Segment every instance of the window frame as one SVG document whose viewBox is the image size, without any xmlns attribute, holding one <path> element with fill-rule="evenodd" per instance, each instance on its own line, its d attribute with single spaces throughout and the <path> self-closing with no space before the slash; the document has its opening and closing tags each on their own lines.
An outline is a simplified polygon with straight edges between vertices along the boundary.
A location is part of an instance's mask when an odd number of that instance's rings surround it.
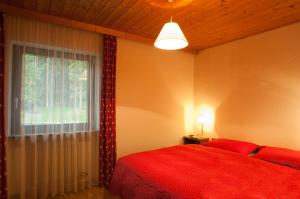
<svg viewBox="0 0 300 199">
<path fill-rule="evenodd" d="M 45 45 L 23 42 L 11 42 L 11 71 L 13 71 L 11 75 L 11 84 L 10 88 L 11 90 L 10 125 L 10 130 L 8 134 L 9 137 L 27 136 L 38 135 L 79 133 L 86 132 L 90 129 L 94 131 L 97 127 L 96 122 L 90 117 L 96 114 L 95 108 L 91 108 L 91 104 L 94 107 L 96 95 L 95 93 L 96 85 L 96 73 L 97 56 L 93 53 L 77 50 L 73 50 Z M 24 54 L 31 54 L 33 55 L 51 57 L 58 56 L 68 59 L 73 58 L 74 60 L 87 61 L 89 62 L 89 66 L 87 80 L 92 83 L 88 85 L 87 100 L 88 98 L 88 121 L 85 123 L 63 123 L 41 124 L 21 124 L 21 112 L 22 110 L 20 104 L 22 92 L 22 63 Z M 22 128 L 24 128 L 24 133 L 22 133 Z M 72 131 L 72 129 L 76 129 L 76 131 Z M 62 129 L 62 132 L 58 131 Z"/>
</svg>

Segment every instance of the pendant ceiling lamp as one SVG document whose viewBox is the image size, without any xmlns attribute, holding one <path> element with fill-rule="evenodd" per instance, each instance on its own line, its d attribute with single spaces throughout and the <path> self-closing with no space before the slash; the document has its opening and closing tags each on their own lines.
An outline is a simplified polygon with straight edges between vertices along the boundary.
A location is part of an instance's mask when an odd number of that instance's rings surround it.
<svg viewBox="0 0 300 199">
<path fill-rule="evenodd" d="M 188 46 L 188 42 L 185 37 L 183 33 L 178 24 L 172 21 L 172 16 L 170 22 L 166 23 L 161 30 L 154 44 L 155 47 L 166 50 L 176 50 L 184 48 Z M 172 0 L 167 0 L 170 2 L 168 3 L 172 3 L 174 1 Z"/>
</svg>

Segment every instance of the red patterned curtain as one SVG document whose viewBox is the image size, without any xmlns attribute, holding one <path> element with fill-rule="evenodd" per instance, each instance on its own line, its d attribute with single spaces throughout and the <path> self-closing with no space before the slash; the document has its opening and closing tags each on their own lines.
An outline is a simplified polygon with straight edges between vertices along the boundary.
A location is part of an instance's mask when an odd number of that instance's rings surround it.
<svg viewBox="0 0 300 199">
<path fill-rule="evenodd" d="M 99 168 L 100 166 L 99 179 L 100 185 L 108 186 L 113 173 L 116 161 L 116 125 L 115 121 L 116 117 L 115 107 L 116 109 L 115 100 L 115 86 L 116 64 L 116 49 L 117 45 L 116 41 L 116 37 L 108 35 L 103 35 L 103 57 L 101 93 L 100 126 L 100 161 Z"/>
<path fill-rule="evenodd" d="M 3 13 L 0 13 L 0 199 L 6 199 L 7 197 L 6 175 L 5 146 L 5 138 L 4 117 L 4 28 L 4 24 Z"/>
</svg>

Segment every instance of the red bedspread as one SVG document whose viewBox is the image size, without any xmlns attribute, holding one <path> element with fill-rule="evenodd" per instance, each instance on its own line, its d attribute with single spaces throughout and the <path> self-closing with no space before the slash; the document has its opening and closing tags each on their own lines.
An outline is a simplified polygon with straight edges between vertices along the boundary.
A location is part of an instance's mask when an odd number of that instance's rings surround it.
<svg viewBox="0 0 300 199">
<path fill-rule="evenodd" d="M 118 160 L 110 187 L 110 191 L 124 199 L 204 199 L 208 198 L 213 199 L 217 198 L 226 199 L 234 198 L 239 199 L 255 198 L 259 199 L 266 198 L 300 199 L 300 171 L 270 163 L 260 160 L 224 150 L 197 145 L 182 145 L 156 150 L 133 154 L 122 158 Z"/>
</svg>

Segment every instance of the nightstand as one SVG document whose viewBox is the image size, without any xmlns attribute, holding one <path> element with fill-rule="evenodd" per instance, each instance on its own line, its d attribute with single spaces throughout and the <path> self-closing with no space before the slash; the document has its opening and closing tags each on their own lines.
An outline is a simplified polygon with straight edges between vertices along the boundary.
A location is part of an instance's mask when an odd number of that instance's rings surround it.
<svg viewBox="0 0 300 199">
<path fill-rule="evenodd" d="M 200 137 L 192 136 L 184 136 L 183 139 L 183 143 L 186 144 L 201 144 L 201 143 L 209 141 L 209 138 Z"/>
</svg>

